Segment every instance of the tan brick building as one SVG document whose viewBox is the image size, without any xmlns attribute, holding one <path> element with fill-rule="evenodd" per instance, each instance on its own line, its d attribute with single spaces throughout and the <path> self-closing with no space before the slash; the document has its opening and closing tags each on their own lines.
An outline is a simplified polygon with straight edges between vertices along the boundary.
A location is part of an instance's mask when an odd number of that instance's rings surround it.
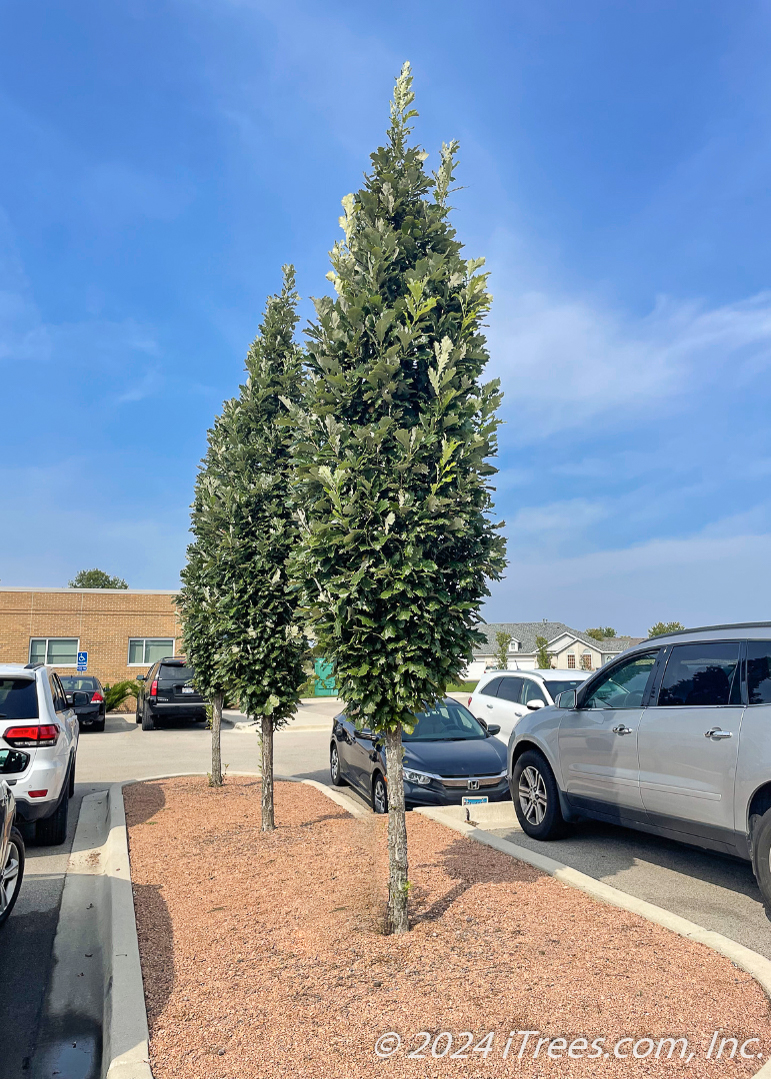
<svg viewBox="0 0 771 1079">
<path fill-rule="evenodd" d="M 0 662 L 44 662 L 55 666 L 62 674 L 77 673 L 77 652 L 88 652 L 87 673 L 95 675 L 105 684 L 133 678 L 147 670 L 156 659 L 181 652 L 181 625 L 175 604 L 176 591 L 130 589 L 126 590 L 53 588 L 47 589 L 0 587 Z"/>
</svg>

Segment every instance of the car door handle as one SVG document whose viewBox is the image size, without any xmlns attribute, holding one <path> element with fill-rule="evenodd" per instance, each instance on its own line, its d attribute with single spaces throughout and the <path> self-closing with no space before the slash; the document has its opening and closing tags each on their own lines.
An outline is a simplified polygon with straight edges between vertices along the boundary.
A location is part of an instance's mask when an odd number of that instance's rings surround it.
<svg viewBox="0 0 771 1079">
<path fill-rule="evenodd" d="M 624 735 L 633 733 L 632 729 L 622 724 L 620 724 L 613 728 L 613 732 L 620 735 Z"/>
<path fill-rule="evenodd" d="M 714 727 L 705 732 L 705 737 L 716 741 L 733 737 L 732 736 L 732 732 L 723 731 L 720 727 Z"/>
<path fill-rule="evenodd" d="M 486 707 L 492 710 L 493 706 L 491 703 L 487 703 Z"/>
</svg>

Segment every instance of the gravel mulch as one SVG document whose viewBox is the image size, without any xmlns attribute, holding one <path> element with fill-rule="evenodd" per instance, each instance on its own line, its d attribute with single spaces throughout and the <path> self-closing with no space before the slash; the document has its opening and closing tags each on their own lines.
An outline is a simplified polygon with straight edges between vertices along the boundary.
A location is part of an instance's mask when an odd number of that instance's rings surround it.
<svg viewBox="0 0 771 1079">
<path fill-rule="evenodd" d="M 155 1079 L 268 1079 L 280 1076 L 319 1079 L 432 1079 L 439 1076 L 598 1079 L 626 1076 L 750 1076 L 762 1061 L 733 1059 L 705 1059 L 713 1036 L 760 1039 L 745 1051 L 771 1055 L 771 1015 L 765 995 L 753 979 L 716 954 L 623 911 L 602 904 L 503 854 L 470 841 L 417 814 L 408 814 L 412 931 L 404 937 L 383 936 L 386 820 L 382 818 L 354 819 L 312 787 L 286 783 L 276 784 L 277 832 L 265 835 L 260 832 L 260 781 L 233 777 L 218 791 L 197 777 L 138 784 L 125 789 L 137 923 L 151 1035 L 151 1061 Z M 377 1058 L 375 1041 L 388 1031 L 400 1035 L 403 1047 L 388 1059 Z M 682 1042 L 668 1061 L 665 1038 L 687 1038 L 692 1059 L 681 1059 Z M 406 1057 L 427 1041 L 422 1058 Z M 533 1031 L 522 1053 L 523 1031 Z"/>
</svg>

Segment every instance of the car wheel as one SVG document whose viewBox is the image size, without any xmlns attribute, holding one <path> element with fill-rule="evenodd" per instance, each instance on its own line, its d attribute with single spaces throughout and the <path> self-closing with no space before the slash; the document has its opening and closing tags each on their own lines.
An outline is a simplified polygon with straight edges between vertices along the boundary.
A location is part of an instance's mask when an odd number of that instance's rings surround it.
<svg viewBox="0 0 771 1079">
<path fill-rule="evenodd" d="M 379 772 L 375 774 L 372 785 L 372 808 L 376 814 L 386 814 L 388 811 L 388 802 L 387 787 L 383 776 Z"/>
<path fill-rule="evenodd" d="M 345 781 L 342 776 L 339 756 L 337 746 L 332 742 L 330 750 L 330 772 L 332 784 L 336 786 L 340 786 L 345 785 Z"/>
<path fill-rule="evenodd" d="M 17 828 L 12 827 L 10 834 L 10 840 L 4 865 L 0 869 L 0 926 L 8 919 L 14 906 L 20 890 L 24 872 L 25 858 L 25 851 L 23 839 Z"/>
<path fill-rule="evenodd" d="M 557 785 L 552 770 L 543 756 L 538 751 L 526 751 L 516 762 L 512 775 L 512 795 L 518 820 L 523 831 L 530 837 L 541 840 L 557 838 L 565 833 L 565 823 L 561 812 Z"/>
<path fill-rule="evenodd" d="M 73 797 L 75 792 L 75 779 L 76 757 L 75 755 L 72 760 L 69 775 L 67 791 L 69 798 Z"/>
<path fill-rule="evenodd" d="M 137 724 L 141 724 L 141 715 L 139 705 L 138 703 L 137 706 L 135 714 L 135 719 Z"/>
<path fill-rule="evenodd" d="M 757 822 L 752 830 L 753 842 L 753 867 L 757 883 L 759 888 L 767 911 L 771 913 L 771 808 L 758 819 L 754 818 Z"/>
<path fill-rule="evenodd" d="M 39 845 L 54 846 L 62 845 L 65 841 L 67 836 L 69 799 L 64 788 L 55 812 L 49 817 L 38 821 L 36 829 L 36 839 Z"/>
<path fill-rule="evenodd" d="M 105 731 L 105 719 L 104 717 L 100 720 L 95 722 L 93 726 L 94 731 L 101 732 Z"/>
<path fill-rule="evenodd" d="M 149 714 L 149 709 L 145 706 L 142 712 L 141 723 L 143 731 L 150 731 L 154 729 L 154 723 L 152 715 Z"/>
</svg>

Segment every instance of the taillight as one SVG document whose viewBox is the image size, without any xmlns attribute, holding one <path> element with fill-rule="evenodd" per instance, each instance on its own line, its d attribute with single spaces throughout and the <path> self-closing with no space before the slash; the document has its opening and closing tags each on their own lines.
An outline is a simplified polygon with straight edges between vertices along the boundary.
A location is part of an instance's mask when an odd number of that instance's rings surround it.
<svg viewBox="0 0 771 1079">
<path fill-rule="evenodd" d="M 157 679 L 152 682 L 150 692 L 150 696 L 153 697 L 157 696 L 157 689 L 158 683 Z"/>
<path fill-rule="evenodd" d="M 104 699 L 103 695 L 99 691 L 95 691 L 91 699 L 91 703 L 103 703 Z"/>
<path fill-rule="evenodd" d="M 3 736 L 6 742 L 15 748 L 35 748 L 55 745 L 59 734 L 59 728 L 55 725 L 30 725 L 13 727 L 9 728 Z"/>
<path fill-rule="evenodd" d="M 468 699 L 468 705 L 470 705 L 472 701 L 473 697 L 470 696 Z"/>
</svg>

